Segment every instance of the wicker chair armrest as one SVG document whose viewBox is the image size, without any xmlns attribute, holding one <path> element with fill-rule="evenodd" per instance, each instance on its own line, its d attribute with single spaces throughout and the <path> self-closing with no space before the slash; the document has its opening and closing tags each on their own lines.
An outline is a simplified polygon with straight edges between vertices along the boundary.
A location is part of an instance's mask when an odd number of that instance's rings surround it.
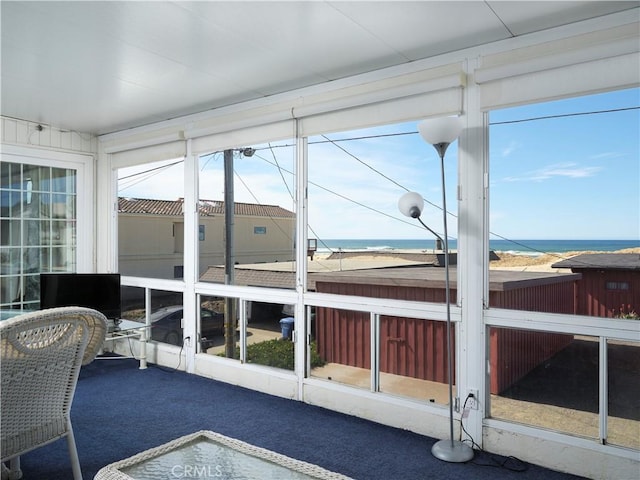
<svg viewBox="0 0 640 480">
<path fill-rule="evenodd" d="M 86 365 L 92 361 L 101 349 L 106 337 L 107 329 L 107 319 L 103 314 L 95 310 L 84 307 L 59 307 L 22 314 L 4 321 L 0 322 L 0 329 L 3 333 L 3 338 L 8 331 L 19 329 L 23 330 L 49 326 L 52 322 L 70 320 L 81 322 L 85 324 L 88 332 L 88 339 L 86 347 L 83 354 L 82 365 Z"/>
</svg>

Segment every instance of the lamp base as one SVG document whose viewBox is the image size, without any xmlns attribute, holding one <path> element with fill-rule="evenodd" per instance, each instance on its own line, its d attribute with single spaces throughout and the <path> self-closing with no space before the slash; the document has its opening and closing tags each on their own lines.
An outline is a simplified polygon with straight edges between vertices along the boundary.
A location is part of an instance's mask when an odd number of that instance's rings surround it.
<svg viewBox="0 0 640 480">
<path fill-rule="evenodd" d="M 447 462 L 458 463 L 463 463 L 471 460 L 474 456 L 473 449 L 464 443 L 459 441 L 454 441 L 447 439 L 436 442 L 432 447 L 431 452 L 434 457 Z"/>
</svg>

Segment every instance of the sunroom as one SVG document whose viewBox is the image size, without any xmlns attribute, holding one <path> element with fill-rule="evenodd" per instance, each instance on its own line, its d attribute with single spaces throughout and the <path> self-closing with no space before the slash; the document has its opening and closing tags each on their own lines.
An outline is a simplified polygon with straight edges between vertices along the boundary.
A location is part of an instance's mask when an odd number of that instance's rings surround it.
<svg viewBox="0 0 640 480">
<path fill-rule="evenodd" d="M 145 326 L 159 307 L 179 306 L 183 313 L 177 341 L 126 339 L 110 342 L 109 349 L 150 362 L 437 438 L 449 438 L 452 414 L 456 435 L 488 451 L 590 478 L 636 478 L 640 464 L 639 376 L 640 323 L 635 318 L 583 316 L 572 311 L 573 277 L 545 283 L 558 285 L 533 298 L 496 302 L 491 293 L 491 241 L 530 238 L 626 239 L 639 245 L 640 5 L 632 2 L 142 2 L 2 2 L 2 234 L 1 309 L 26 310 L 39 308 L 39 274 L 53 272 L 121 273 L 122 319 Z M 443 235 L 456 255 L 451 300 L 400 294 L 390 298 L 316 291 L 313 275 L 324 261 L 309 251 L 339 252 L 328 239 L 417 239 L 419 252 L 436 252 Z M 559 349 L 585 347 L 596 353 L 583 385 L 568 380 L 562 393 L 542 375 L 540 398 L 495 388 L 497 371 L 491 369 L 495 337 L 521 339 L 513 347 L 538 360 L 509 381 L 550 365 Z M 453 397 L 446 397 L 447 376 L 424 379 L 409 368 L 390 376 L 381 369 L 381 353 L 407 341 L 403 334 L 382 334 L 391 317 L 397 324 L 451 326 Z M 315 365 L 318 312 L 338 312 L 337 319 L 366 317 L 356 345 L 344 328 L 322 332 L 349 354 L 359 351 L 358 376 L 326 374 L 327 366 L 343 373 L 349 362 Z M 279 341 L 282 318 L 293 318 L 288 369 L 252 360 L 250 347 L 258 341 Z M 463 129 L 442 158 L 417 132 L 418 122 L 457 116 Z M 170 212 L 140 210 L 126 226 L 118 199 L 179 201 L 181 208 Z M 216 350 L 204 345 L 204 311 L 223 312 L 226 322 Z M 426 204 L 420 218 L 430 229 L 398 212 L 398 199 L 409 190 L 419 192 Z M 524 356 L 511 354 L 501 368 L 518 370 Z M 413 355 L 426 365 L 446 356 Z M 545 339 L 561 339 L 552 353 Z M 548 184 L 562 178 L 578 179 L 572 183 Z M 613 361 L 623 349 L 628 362 Z M 564 401 L 585 394 L 584 402 Z M 550 187 L 528 189 L 526 183 Z"/>
</svg>

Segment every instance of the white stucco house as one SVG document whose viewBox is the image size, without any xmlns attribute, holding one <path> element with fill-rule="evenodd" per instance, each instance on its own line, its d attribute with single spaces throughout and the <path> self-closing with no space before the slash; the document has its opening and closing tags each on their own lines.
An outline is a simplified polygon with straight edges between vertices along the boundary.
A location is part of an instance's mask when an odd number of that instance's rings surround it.
<svg viewBox="0 0 640 480">
<path fill-rule="evenodd" d="M 182 278 L 184 267 L 184 199 L 172 201 L 144 199 L 118 198 L 119 272 L 124 275 L 133 275 L 162 278 Z M 281 207 L 270 205 L 235 203 L 234 227 L 235 231 L 235 261 L 239 264 L 293 261 L 293 239 L 295 231 L 295 214 Z M 223 201 L 199 200 L 199 211 L 198 237 L 199 247 L 199 270 L 202 274 L 209 266 L 225 264 L 224 236 L 225 222 Z"/>
</svg>

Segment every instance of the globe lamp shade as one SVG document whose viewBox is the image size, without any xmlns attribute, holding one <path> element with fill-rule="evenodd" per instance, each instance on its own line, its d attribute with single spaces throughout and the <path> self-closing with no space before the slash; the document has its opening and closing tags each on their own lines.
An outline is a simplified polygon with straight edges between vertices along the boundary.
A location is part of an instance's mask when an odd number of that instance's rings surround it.
<svg viewBox="0 0 640 480">
<path fill-rule="evenodd" d="M 443 143 L 446 144 L 450 144 L 458 138 L 462 130 L 463 126 L 461 119 L 458 117 L 441 117 L 437 118 L 422 120 L 418 125 L 418 130 L 420 134 L 427 143 L 434 145 Z"/>
<path fill-rule="evenodd" d="M 421 214 L 423 210 L 424 206 L 424 201 L 423 197 L 419 194 L 415 192 L 407 192 L 399 198 L 398 205 L 399 210 L 402 214 L 408 217 L 414 218 L 418 218 Z"/>
</svg>

